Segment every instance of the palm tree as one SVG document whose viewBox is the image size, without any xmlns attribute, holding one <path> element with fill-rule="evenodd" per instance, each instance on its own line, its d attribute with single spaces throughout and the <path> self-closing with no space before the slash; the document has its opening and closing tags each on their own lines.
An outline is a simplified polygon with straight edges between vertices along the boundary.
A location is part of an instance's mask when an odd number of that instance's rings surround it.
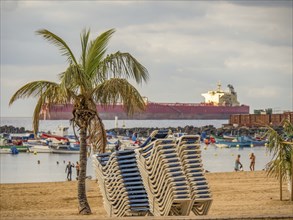
<svg viewBox="0 0 293 220">
<path fill-rule="evenodd" d="M 143 82 L 147 82 L 149 75 L 145 67 L 138 62 L 135 58 L 128 53 L 117 52 L 112 54 L 106 55 L 106 51 L 108 43 L 115 30 L 111 29 L 103 33 L 94 39 L 89 40 L 90 30 L 83 30 L 81 34 L 81 55 L 78 63 L 78 61 L 65 41 L 53 33 L 45 29 L 36 31 L 36 35 L 40 35 L 60 50 L 62 56 L 66 57 L 69 65 L 67 69 L 59 75 L 60 83 L 45 81 L 36 81 L 28 83 L 19 89 L 10 99 L 10 105 L 18 99 L 32 97 L 37 97 L 38 99 L 33 115 L 33 125 L 35 134 L 38 130 L 40 113 L 44 104 L 48 105 L 58 103 L 59 104 L 73 103 L 73 117 L 71 120 L 74 130 L 79 128 L 80 148 L 80 172 L 78 180 L 78 188 L 79 214 L 90 214 L 91 210 L 87 200 L 85 186 L 87 159 L 87 144 L 92 144 L 98 152 L 105 152 L 106 140 L 106 133 L 102 122 L 96 108 L 96 103 L 100 103 L 104 105 L 114 104 L 118 102 L 122 102 L 125 110 L 129 115 L 146 107 L 143 99 L 135 87 L 130 84 L 127 80 L 133 78 L 139 85 Z"/>
<path fill-rule="evenodd" d="M 291 179 L 291 201 L 293 201 L 293 174 L 292 176 L 293 168 L 293 126 L 289 120 L 284 120 L 282 133 L 280 134 L 272 128 L 268 126 L 268 132 L 267 130 L 268 140 L 268 144 L 267 146 L 270 153 L 272 153 L 272 159 L 266 166 L 267 173 L 269 176 L 273 176 L 280 180 L 280 200 L 282 200 L 282 183 L 288 176 L 289 182 Z"/>
</svg>

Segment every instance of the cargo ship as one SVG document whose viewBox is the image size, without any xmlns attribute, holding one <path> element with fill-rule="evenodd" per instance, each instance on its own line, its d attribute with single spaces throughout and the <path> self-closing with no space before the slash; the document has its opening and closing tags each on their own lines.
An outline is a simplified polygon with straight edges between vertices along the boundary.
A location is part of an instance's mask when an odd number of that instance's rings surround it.
<svg viewBox="0 0 293 220">
<path fill-rule="evenodd" d="M 113 120 L 117 117 L 122 120 L 173 120 L 196 119 L 229 119 L 230 115 L 237 114 L 249 114 L 249 105 L 240 105 L 237 99 L 237 94 L 232 85 L 228 85 L 229 91 L 222 91 L 220 82 L 218 84 L 218 89 L 202 94 L 206 100 L 202 103 L 164 103 L 150 102 L 145 97 L 146 107 L 145 111 L 136 113 L 130 116 L 123 110 L 123 105 L 122 103 L 105 107 L 97 103 L 97 110 L 101 118 L 105 120 Z M 40 118 L 44 120 L 64 120 L 71 119 L 72 117 L 73 104 L 52 104 L 50 105 L 44 105 L 41 113 Z"/>
</svg>

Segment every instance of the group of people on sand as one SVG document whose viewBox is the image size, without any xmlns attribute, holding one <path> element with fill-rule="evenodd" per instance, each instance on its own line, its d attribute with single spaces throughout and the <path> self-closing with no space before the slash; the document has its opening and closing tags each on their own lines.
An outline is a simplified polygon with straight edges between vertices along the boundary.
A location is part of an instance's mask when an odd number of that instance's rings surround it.
<svg viewBox="0 0 293 220">
<path fill-rule="evenodd" d="M 236 172 L 239 171 L 243 171 L 243 166 L 241 162 L 240 161 L 240 157 L 242 157 L 238 154 L 235 161 L 235 165 L 234 169 Z M 253 152 L 252 154 L 251 152 L 250 157 L 250 170 L 253 171 L 255 170 L 255 162 L 256 158 Z"/>
<path fill-rule="evenodd" d="M 75 167 L 76 169 L 76 179 L 78 180 L 80 170 L 80 166 L 78 160 L 75 165 L 69 161 L 67 165 L 66 164 L 65 174 L 67 171 L 67 180 L 70 181 L 72 180 L 72 168 Z"/>
</svg>

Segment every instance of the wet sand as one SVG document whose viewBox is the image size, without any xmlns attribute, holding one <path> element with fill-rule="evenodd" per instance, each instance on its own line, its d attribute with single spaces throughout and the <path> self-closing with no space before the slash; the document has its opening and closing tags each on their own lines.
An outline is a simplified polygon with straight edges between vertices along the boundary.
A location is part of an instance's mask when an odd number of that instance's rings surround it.
<svg viewBox="0 0 293 220">
<path fill-rule="evenodd" d="M 264 171 L 259 171 L 255 172 L 240 172 L 218 173 L 211 173 L 205 174 L 208 180 L 213 194 L 213 203 L 209 212 L 203 219 L 217 219 L 228 218 L 232 219 L 239 218 L 258 218 L 262 216 L 267 218 L 271 217 L 278 218 L 286 218 L 293 217 L 293 202 L 289 201 L 289 194 L 286 183 L 283 186 L 283 201 L 279 201 L 279 183 L 277 179 L 267 177 Z M 0 184 L 0 219 L 96 219 L 105 219 L 108 217 L 103 206 L 103 199 L 97 184 L 94 180 L 88 180 L 87 185 L 87 195 L 93 214 L 89 216 L 78 216 L 77 188 L 77 181 L 67 182 L 26 183 L 22 184 Z M 199 218 L 192 215 L 183 219 Z M 181 219 L 179 216 L 171 219 Z M 164 219 L 170 219 L 168 216 Z M 152 216 L 148 218 L 154 219 Z M 131 219 L 138 219 L 136 217 Z"/>
</svg>

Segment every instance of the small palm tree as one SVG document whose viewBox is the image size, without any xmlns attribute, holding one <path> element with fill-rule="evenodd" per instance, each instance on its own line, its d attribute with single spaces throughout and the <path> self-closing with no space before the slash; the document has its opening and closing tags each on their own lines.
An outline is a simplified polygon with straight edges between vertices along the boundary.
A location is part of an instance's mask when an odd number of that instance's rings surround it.
<svg viewBox="0 0 293 220">
<path fill-rule="evenodd" d="M 280 135 L 277 131 L 270 127 L 268 127 L 267 135 L 268 137 L 268 144 L 267 146 L 270 153 L 272 153 L 272 159 L 266 166 L 267 173 L 269 176 L 273 176 L 280 180 L 280 200 L 282 200 L 282 183 L 288 176 L 289 182 L 291 179 L 291 201 L 293 201 L 293 174 L 292 176 L 293 168 L 293 126 L 289 120 L 284 120 L 283 131 Z"/>
<path fill-rule="evenodd" d="M 19 89 L 10 99 L 10 105 L 18 99 L 32 97 L 37 97 L 38 99 L 33 115 L 33 125 L 35 134 L 38 130 L 40 113 L 43 105 L 74 103 L 72 123 L 74 130 L 79 128 L 80 148 L 80 172 L 78 180 L 78 188 L 79 214 L 90 214 L 91 210 L 87 200 L 85 188 L 87 157 L 87 146 L 90 142 L 99 152 L 105 152 L 106 142 L 106 133 L 102 122 L 97 111 L 96 104 L 108 105 L 122 102 L 126 112 L 130 114 L 145 108 L 145 104 L 143 99 L 135 87 L 126 80 L 132 78 L 139 84 L 147 81 L 149 76 L 145 67 L 140 64 L 137 60 L 128 53 L 117 52 L 106 56 L 106 51 L 108 43 L 115 30 L 113 29 L 108 30 L 92 40 L 89 39 L 90 34 L 90 30 L 84 30 L 81 35 L 81 55 L 78 61 L 64 40 L 48 30 L 43 29 L 37 31 L 36 34 L 40 35 L 53 44 L 59 49 L 62 55 L 66 57 L 69 65 L 67 69 L 59 75 L 59 83 L 44 81 L 36 81 L 28 83 Z"/>
</svg>

